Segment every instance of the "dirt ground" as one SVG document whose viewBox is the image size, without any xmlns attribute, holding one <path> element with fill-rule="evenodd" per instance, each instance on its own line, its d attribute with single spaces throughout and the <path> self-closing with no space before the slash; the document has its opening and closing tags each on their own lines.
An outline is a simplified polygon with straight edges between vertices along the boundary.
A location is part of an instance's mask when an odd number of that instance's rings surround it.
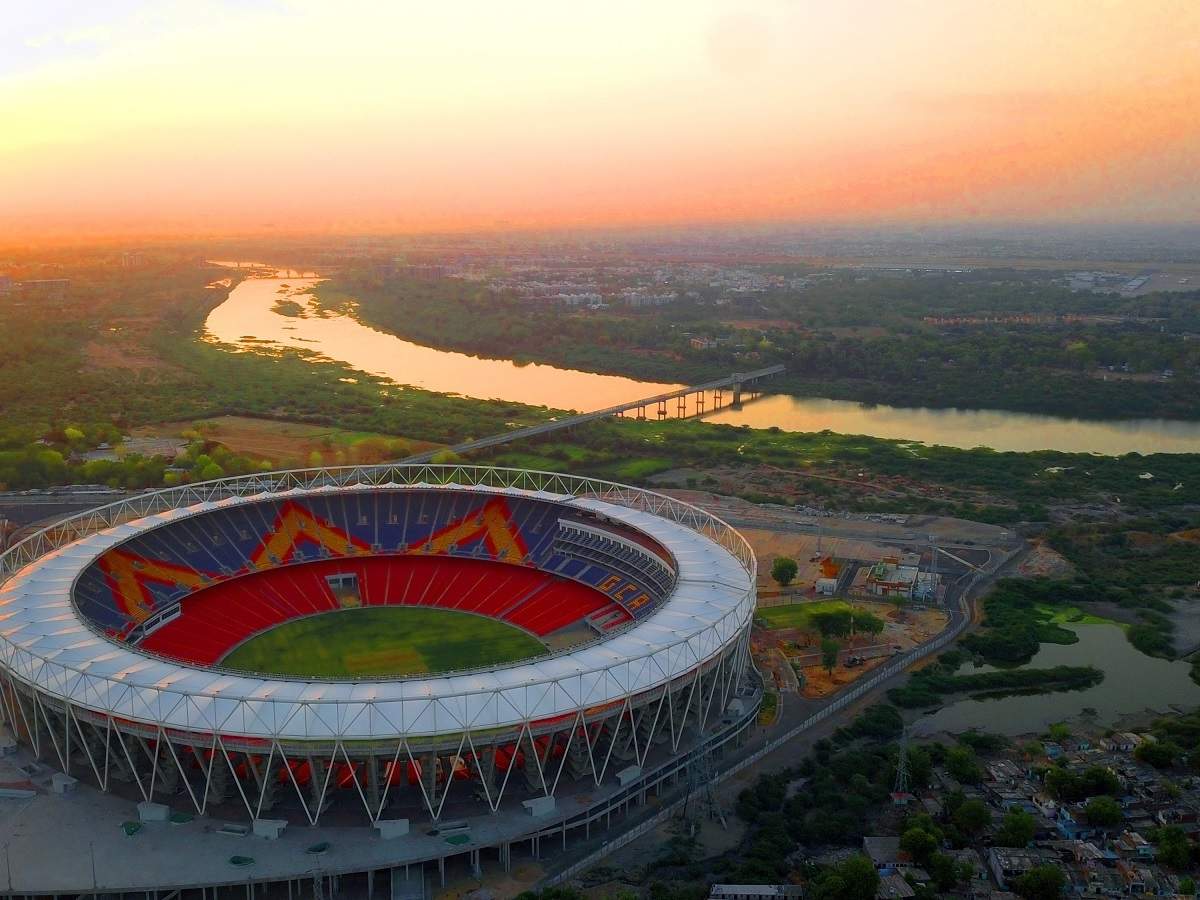
<svg viewBox="0 0 1200 900">
<path fill-rule="evenodd" d="M 752 648 L 756 664 L 763 672 L 768 672 L 777 689 L 787 692 L 798 692 L 807 699 L 824 697 L 853 682 L 891 659 L 890 654 L 867 660 L 863 665 L 849 668 L 839 663 L 830 674 L 820 664 L 803 667 L 804 683 L 800 686 L 786 654 L 796 655 L 796 646 L 806 655 L 817 651 L 821 639 L 819 633 L 795 628 L 771 629 L 755 628 L 752 638 Z M 876 636 L 859 636 L 843 643 L 844 649 L 884 646 L 908 649 L 926 641 L 943 630 L 948 620 L 946 613 L 934 608 L 901 610 L 889 603 L 856 600 L 850 602 L 884 620 L 884 631 Z"/>
<path fill-rule="evenodd" d="M 1018 567 L 1019 575 L 1026 577 L 1035 577 L 1042 576 L 1055 578 L 1068 576 L 1072 574 L 1074 569 L 1070 562 L 1039 539 L 1033 539 L 1030 550 Z"/>
<path fill-rule="evenodd" d="M 743 527 L 738 530 L 750 543 L 759 561 L 759 587 L 770 589 L 777 587 L 770 577 L 771 566 L 778 556 L 789 556 L 797 562 L 798 572 L 793 584 L 796 590 L 803 592 L 811 590 L 817 578 L 821 577 L 820 559 L 831 556 L 835 559 L 874 561 L 896 552 L 894 547 L 853 538 L 787 532 Z"/>
<path fill-rule="evenodd" d="M 514 866 L 511 872 L 505 873 L 493 859 L 484 863 L 484 878 L 478 879 L 468 873 L 457 875 L 448 870 L 446 887 L 434 890 L 434 897 L 438 900 L 465 900 L 476 894 L 480 897 L 505 898 L 513 897 L 533 887 L 545 874 L 543 867 L 535 863 L 529 863 Z"/>
</svg>

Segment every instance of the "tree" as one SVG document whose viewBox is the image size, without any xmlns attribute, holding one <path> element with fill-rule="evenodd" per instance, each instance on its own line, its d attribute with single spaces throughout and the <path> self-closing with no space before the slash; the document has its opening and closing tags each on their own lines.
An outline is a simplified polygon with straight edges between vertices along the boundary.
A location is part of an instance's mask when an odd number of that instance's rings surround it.
<svg viewBox="0 0 1200 900">
<path fill-rule="evenodd" d="M 928 871 L 938 889 L 943 891 L 947 891 L 955 887 L 959 880 L 959 870 L 952 856 L 941 852 L 933 852 L 924 864 L 924 868 Z"/>
<path fill-rule="evenodd" d="M 1137 746 L 1134 752 L 1135 758 L 1156 768 L 1163 769 L 1171 767 L 1176 759 L 1182 752 L 1182 748 L 1178 745 L 1171 741 L 1156 741 L 1146 740 Z"/>
<path fill-rule="evenodd" d="M 953 814 L 952 821 L 961 831 L 970 836 L 975 836 L 981 833 L 991 822 L 992 818 L 991 811 L 987 804 L 978 799 L 969 799 L 963 801 Z"/>
<path fill-rule="evenodd" d="M 1092 798 L 1086 805 L 1084 810 L 1089 824 L 1101 828 L 1115 828 L 1123 822 L 1124 814 L 1121 805 L 1112 797 L 1100 795 Z"/>
<path fill-rule="evenodd" d="M 215 462 L 211 462 L 198 471 L 198 478 L 202 481 L 208 481 L 222 478 L 225 474 L 224 469 Z"/>
<path fill-rule="evenodd" d="M 1015 880 L 1013 886 L 1016 893 L 1027 900 L 1060 900 L 1066 881 L 1065 876 L 1057 866 L 1047 865 L 1033 867 Z"/>
<path fill-rule="evenodd" d="M 853 627 L 853 616 L 850 610 L 843 609 L 815 613 L 810 616 L 810 622 L 815 625 L 822 635 L 826 636 L 845 637 L 849 636 Z"/>
<path fill-rule="evenodd" d="M 1187 869 L 1190 865 L 1192 856 L 1191 849 L 1186 833 L 1177 826 L 1168 826 L 1158 829 L 1156 861 L 1174 870 L 1181 871 Z"/>
<path fill-rule="evenodd" d="M 1027 846 L 1036 834 L 1036 823 L 1032 815 L 1020 808 L 1013 808 L 1008 811 L 1002 819 L 1001 826 L 996 836 L 996 844 L 1003 847 L 1018 848 L 1023 848 Z"/>
<path fill-rule="evenodd" d="M 918 865 L 925 865 L 933 853 L 937 850 L 938 844 L 937 838 L 929 832 L 919 827 L 910 827 L 902 834 L 900 840 L 900 849 L 909 854 Z"/>
<path fill-rule="evenodd" d="M 1061 742 L 1071 738 L 1071 731 L 1069 726 L 1065 723 L 1054 723 L 1049 728 L 1047 734 L 1050 741 L 1057 742 Z"/>
<path fill-rule="evenodd" d="M 859 854 L 848 858 L 830 869 L 814 880 L 811 892 L 812 900 L 874 900 L 881 878 L 868 857 Z"/>
<path fill-rule="evenodd" d="M 795 560 L 789 557 L 779 556 L 774 560 L 771 570 L 771 576 L 781 587 L 785 587 L 792 583 L 798 572 L 798 566 Z"/>
<path fill-rule="evenodd" d="M 852 614 L 853 627 L 857 631 L 872 635 L 878 635 L 884 630 L 885 624 L 881 618 L 869 612 L 861 610 L 854 610 Z"/>
<path fill-rule="evenodd" d="M 959 782 L 970 784 L 976 784 L 982 781 L 982 772 L 974 752 L 968 747 L 959 745 L 947 751 L 945 762 L 948 772 Z"/>
<path fill-rule="evenodd" d="M 828 674 L 832 675 L 833 670 L 837 664 L 841 646 L 838 641 L 831 639 L 823 639 L 820 646 L 821 650 L 822 664 L 825 668 Z"/>
</svg>

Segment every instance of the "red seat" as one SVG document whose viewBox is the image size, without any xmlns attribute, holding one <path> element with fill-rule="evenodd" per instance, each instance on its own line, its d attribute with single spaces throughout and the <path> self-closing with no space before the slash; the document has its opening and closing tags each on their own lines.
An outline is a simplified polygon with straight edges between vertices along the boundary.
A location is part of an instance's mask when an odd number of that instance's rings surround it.
<svg viewBox="0 0 1200 900">
<path fill-rule="evenodd" d="M 339 609 L 339 602 L 325 579 L 330 575 L 356 574 L 362 605 L 417 605 L 461 610 L 507 621 L 541 637 L 615 606 L 608 597 L 591 587 L 526 566 L 472 558 L 413 554 L 329 559 L 249 573 L 200 590 L 182 600 L 180 615 L 145 637 L 139 646 L 168 657 L 198 664 L 213 664 L 244 640 L 291 619 Z"/>
</svg>

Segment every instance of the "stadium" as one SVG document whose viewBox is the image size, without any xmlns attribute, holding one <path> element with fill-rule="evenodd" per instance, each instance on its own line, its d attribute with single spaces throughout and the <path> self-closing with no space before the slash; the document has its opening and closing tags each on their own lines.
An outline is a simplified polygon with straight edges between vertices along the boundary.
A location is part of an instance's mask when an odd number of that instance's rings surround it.
<svg viewBox="0 0 1200 900">
<path fill-rule="evenodd" d="M 747 641 L 755 604 L 755 556 L 736 530 L 699 509 L 660 494 L 587 478 L 469 466 L 399 465 L 268 473 L 146 493 L 68 519 L 13 546 L 0 560 L 0 710 L 17 751 L 49 773 L 54 802 L 29 815 L 29 828 L 57 825 L 67 843 L 86 802 L 93 868 L 49 863 L 43 873 L 29 856 L 21 893 L 208 887 L 289 882 L 313 871 L 365 879 L 369 896 L 378 876 L 460 856 L 477 872 L 486 849 L 507 869 L 518 840 L 536 857 L 548 836 L 590 838 L 593 828 L 704 771 L 737 747 L 759 704 Z M 190 860 L 148 875 L 143 857 L 128 851 L 146 832 L 188 848 Z M 245 838 L 236 855 L 222 845 L 219 833 Z M 95 843 L 112 845 L 97 876 Z"/>
</svg>

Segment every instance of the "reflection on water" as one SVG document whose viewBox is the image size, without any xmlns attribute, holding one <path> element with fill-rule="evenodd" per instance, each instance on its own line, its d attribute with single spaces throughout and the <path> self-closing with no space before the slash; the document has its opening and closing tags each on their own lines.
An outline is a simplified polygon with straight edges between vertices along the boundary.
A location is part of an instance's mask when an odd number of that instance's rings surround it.
<svg viewBox="0 0 1200 900">
<path fill-rule="evenodd" d="M 774 395 L 746 403 L 741 410 L 727 409 L 706 417 L 707 421 L 758 428 L 777 426 L 787 431 L 808 432 L 827 430 L 839 433 L 910 440 L 961 448 L 988 447 L 1003 451 L 1051 450 L 1119 455 L 1127 453 L 1200 453 L 1200 423 L 1155 419 L 1111 421 L 1082 420 L 988 410 L 928 409 L 862 405 L 856 402 Z"/>
<path fill-rule="evenodd" d="M 519 365 L 511 361 L 486 359 L 421 346 L 362 324 L 350 315 L 339 312 L 314 314 L 305 291 L 318 279 L 293 277 L 289 278 L 247 278 L 207 317 L 206 328 L 209 338 L 247 350 L 287 347 L 311 351 L 401 384 L 482 399 L 497 399 L 558 409 L 586 411 L 600 409 L 666 391 L 677 387 L 535 364 Z M 294 303 L 301 306 L 298 316 Z"/>
<path fill-rule="evenodd" d="M 1200 686 L 1191 680 L 1188 662 L 1163 660 L 1143 655 L 1127 642 L 1122 630 L 1115 625 L 1076 625 L 1068 626 L 1078 634 L 1080 641 L 1071 645 L 1044 644 L 1028 666 L 1035 669 L 1062 665 L 1091 665 L 1105 672 L 1105 678 L 1099 685 L 1080 691 L 979 700 L 962 699 L 916 721 L 914 734 L 925 735 L 940 732 L 960 733 L 972 729 L 1016 735 L 1042 731 L 1051 724 L 1080 716 L 1085 707 L 1095 711 L 1095 722 L 1103 726 L 1113 725 L 1122 717 L 1150 710 L 1157 713 L 1169 712 L 1172 707 L 1192 708 L 1200 703 Z M 968 665 L 960 671 L 965 674 L 986 669 L 976 669 Z"/>
</svg>

